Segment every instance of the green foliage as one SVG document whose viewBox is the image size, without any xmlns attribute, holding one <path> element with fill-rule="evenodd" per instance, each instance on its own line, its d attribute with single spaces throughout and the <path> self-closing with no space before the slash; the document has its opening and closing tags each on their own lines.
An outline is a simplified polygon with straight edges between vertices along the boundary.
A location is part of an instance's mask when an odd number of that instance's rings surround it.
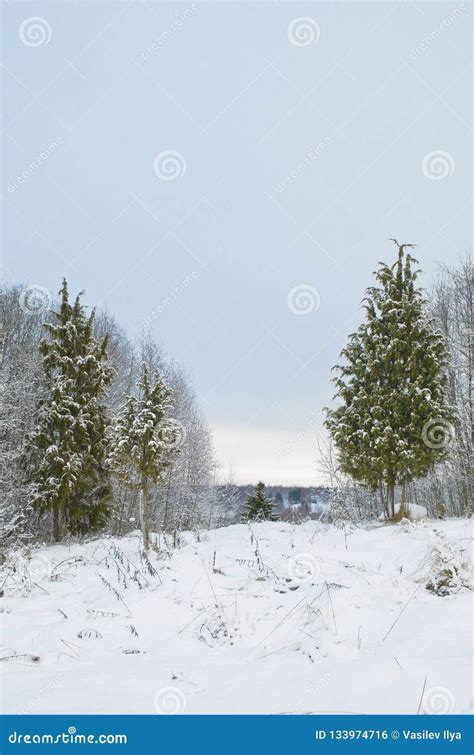
<svg viewBox="0 0 474 755">
<path fill-rule="evenodd" d="M 147 365 L 143 363 L 138 396 L 129 396 L 125 405 L 118 418 L 112 443 L 110 463 L 118 477 L 132 487 L 138 487 L 140 494 L 140 517 L 145 551 L 150 546 L 149 488 L 149 483 L 160 483 L 173 462 L 183 439 L 183 429 L 173 420 L 168 418 L 168 413 L 172 403 L 173 392 L 166 384 L 159 371 L 156 372 L 154 383 L 150 383 Z"/>
<path fill-rule="evenodd" d="M 69 301 L 67 283 L 64 279 L 60 293 L 61 307 L 44 326 L 49 335 L 40 342 L 44 373 L 45 393 L 38 406 L 35 429 L 28 438 L 26 457 L 32 476 L 31 503 L 39 512 L 54 511 L 54 537 L 58 540 L 62 528 L 76 534 L 98 529 L 104 525 L 110 514 L 111 487 L 106 467 L 108 421 L 103 401 L 105 389 L 111 379 L 111 371 L 106 364 L 107 354 L 107 337 L 99 344 L 93 336 L 94 311 L 87 317 L 78 295 L 72 306 Z"/>
<path fill-rule="evenodd" d="M 446 429 L 452 418 L 446 399 L 446 352 L 443 337 L 434 330 L 425 313 L 425 301 L 416 285 L 417 273 L 412 267 L 416 260 L 404 250 L 411 245 L 398 245 L 398 260 L 391 266 L 381 263 L 375 277 L 378 285 L 368 289 L 365 298 L 366 319 L 349 339 L 347 346 L 342 352 L 343 364 L 336 367 L 339 374 L 335 381 L 340 406 L 328 413 L 326 423 L 338 450 L 341 470 L 373 489 L 385 489 L 391 502 L 389 513 L 393 514 L 393 487 L 424 475 L 447 455 L 446 443 L 429 442 L 425 429 L 432 426 Z"/>
<path fill-rule="evenodd" d="M 143 364 L 138 396 L 129 396 L 123 409 L 118 417 L 113 437 L 112 450 L 109 462 L 119 478 L 129 482 L 138 481 L 142 475 L 152 482 L 157 483 L 161 482 L 166 471 L 172 464 L 179 450 L 182 428 L 167 416 L 171 407 L 173 393 L 157 370 L 153 384 L 149 378 L 147 366 Z"/>
<path fill-rule="evenodd" d="M 259 482 L 256 486 L 254 494 L 248 496 L 243 510 L 242 519 L 244 522 L 251 521 L 274 521 L 278 520 L 278 516 L 275 510 L 274 504 L 272 500 L 266 497 L 265 492 L 265 486 L 263 482 Z"/>
</svg>

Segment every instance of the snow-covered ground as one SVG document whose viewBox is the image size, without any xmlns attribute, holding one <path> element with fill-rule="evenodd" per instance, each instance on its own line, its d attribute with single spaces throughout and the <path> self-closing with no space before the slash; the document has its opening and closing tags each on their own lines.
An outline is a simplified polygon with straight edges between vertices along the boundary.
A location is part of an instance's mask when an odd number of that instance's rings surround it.
<svg viewBox="0 0 474 755">
<path fill-rule="evenodd" d="M 201 534 L 200 542 L 187 532 L 184 546 L 170 554 L 150 553 L 151 568 L 141 559 L 139 535 L 117 540 L 103 538 L 84 544 L 49 546 L 34 551 L 30 562 L 17 561 L 14 572 L 3 566 L 4 591 L 2 621 L 2 708 L 5 713 L 299 713 L 364 713 L 469 712 L 473 705 L 471 681 L 472 593 L 467 587 L 441 598 L 425 589 L 429 553 L 436 543 L 470 552 L 473 528 L 467 519 L 342 530 L 312 521 L 302 525 L 267 523 L 251 526 L 237 525 Z"/>
</svg>

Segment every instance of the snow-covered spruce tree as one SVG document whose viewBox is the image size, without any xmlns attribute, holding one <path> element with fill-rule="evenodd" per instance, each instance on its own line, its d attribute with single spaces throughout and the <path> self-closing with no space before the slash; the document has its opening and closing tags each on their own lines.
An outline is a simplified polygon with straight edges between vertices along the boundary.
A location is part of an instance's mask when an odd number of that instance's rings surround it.
<svg viewBox="0 0 474 755">
<path fill-rule="evenodd" d="M 143 363 L 138 396 L 130 395 L 118 417 L 113 435 L 111 455 L 109 461 L 117 476 L 130 486 L 138 488 L 140 493 L 140 518 L 145 550 L 149 548 L 150 540 L 149 501 L 149 491 L 150 483 L 158 484 L 162 482 L 167 471 L 171 466 L 179 450 L 181 426 L 169 417 L 173 394 L 158 370 L 152 383 L 150 382 L 147 365 Z"/>
<path fill-rule="evenodd" d="M 263 482 L 258 482 L 256 486 L 254 494 L 248 496 L 244 508 L 242 515 L 243 522 L 252 521 L 274 521 L 278 520 L 278 515 L 276 514 L 274 502 L 265 495 L 265 486 Z"/>
<path fill-rule="evenodd" d="M 414 245 L 396 243 L 398 248 L 398 259 L 392 267 L 381 262 L 375 275 L 378 285 L 368 288 L 365 299 L 366 320 L 350 337 L 347 345 L 341 353 L 343 364 L 336 367 L 340 375 L 334 380 L 337 387 L 336 397 L 342 402 L 336 409 L 328 411 L 326 423 L 337 447 L 341 471 L 374 490 L 378 489 L 386 516 L 393 518 L 395 487 L 424 475 L 447 455 L 446 445 L 433 438 L 432 432 L 451 432 L 451 412 L 446 400 L 446 351 L 443 337 L 434 330 L 425 313 L 425 304 L 421 291 L 416 287 L 417 271 L 413 270 L 414 258 L 404 250 Z"/>
<path fill-rule="evenodd" d="M 65 279 L 60 291 L 61 301 L 59 312 L 53 314 L 51 321 L 43 324 L 49 335 L 40 341 L 46 390 L 45 397 L 40 400 L 37 411 L 35 429 L 30 433 L 26 446 L 26 460 L 32 476 L 31 503 L 40 513 L 52 512 L 52 532 L 54 541 L 58 541 L 63 533 L 82 534 L 99 529 L 105 524 L 110 514 L 111 485 L 106 467 L 107 445 L 107 417 L 103 402 L 105 389 L 111 379 L 111 371 L 107 364 L 107 336 L 98 344 L 93 335 L 95 311 L 87 316 L 78 294 L 73 305 L 70 305 L 67 283 Z"/>
</svg>

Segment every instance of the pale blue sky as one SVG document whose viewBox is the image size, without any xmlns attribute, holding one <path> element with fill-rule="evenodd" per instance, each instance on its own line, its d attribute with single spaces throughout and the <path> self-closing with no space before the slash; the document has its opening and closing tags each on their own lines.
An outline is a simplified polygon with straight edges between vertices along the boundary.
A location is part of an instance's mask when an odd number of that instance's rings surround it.
<svg viewBox="0 0 474 755">
<path fill-rule="evenodd" d="M 87 289 L 87 303 L 106 305 L 130 332 L 148 322 L 169 354 L 187 365 L 214 433 L 218 459 L 241 480 L 309 484 L 317 481 L 315 436 L 321 423 L 318 413 L 331 399 L 330 368 L 360 317 L 359 302 L 378 260 L 391 260 L 395 250 L 388 237 L 419 244 L 417 255 L 429 281 L 439 262 L 453 262 L 470 244 L 471 148 L 471 11 L 466 3 L 361 3 L 235 2 L 231 3 L 79 2 L 3 3 L 3 276 L 56 290 L 65 274 L 73 291 Z M 288 304 L 288 293 L 297 286 L 310 286 L 310 313 L 297 315 Z M 179 155 L 163 166 L 156 156 L 169 150 Z"/>
</svg>

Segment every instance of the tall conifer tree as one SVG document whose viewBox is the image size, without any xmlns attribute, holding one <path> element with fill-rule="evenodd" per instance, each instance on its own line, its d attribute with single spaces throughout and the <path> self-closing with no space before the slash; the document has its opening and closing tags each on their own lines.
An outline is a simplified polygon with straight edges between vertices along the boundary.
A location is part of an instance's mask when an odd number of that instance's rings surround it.
<svg viewBox="0 0 474 755">
<path fill-rule="evenodd" d="M 446 401 L 446 353 L 444 340 L 427 318 L 424 299 L 416 283 L 418 271 L 412 268 L 417 262 L 406 250 L 411 244 L 399 244 L 394 240 L 398 248 L 398 259 L 392 266 L 382 263 L 375 274 L 377 285 L 367 289 L 365 301 L 366 318 L 356 333 L 349 336 L 348 344 L 341 353 L 344 362 L 335 368 L 339 374 L 335 381 L 337 388 L 336 396 L 341 402 L 337 408 L 328 412 L 326 424 L 332 435 L 338 450 L 341 470 L 374 490 L 378 489 L 386 515 L 393 518 L 395 488 L 425 474 L 447 455 L 447 443 L 452 432 L 450 409 Z"/>
<path fill-rule="evenodd" d="M 98 529 L 105 524 L 110 513 L 111 486 L 106 468 L 107 444 L 106 438 L 108 422 L 104 402 L 104 391 L 111 379 L 111 371 L 106 363 L 108 337 L 98 344 L 93 335 L 95 312 L 87 316 L 81 302 L 81 294 L 70 304 L 67 283 L 65 279 L 60 291 L 61 301 L 60 310 L 44 325 L 49 334 L 40 343 L 45 378 L 44 397 L 39 403 L 35 428 L 27 442 L 27 458 L 32 474 L 31 504 L 40 512 L 52 511 L 52 537 L 56 542 L 64 532 L 85 533 Z"/>
</svg>

